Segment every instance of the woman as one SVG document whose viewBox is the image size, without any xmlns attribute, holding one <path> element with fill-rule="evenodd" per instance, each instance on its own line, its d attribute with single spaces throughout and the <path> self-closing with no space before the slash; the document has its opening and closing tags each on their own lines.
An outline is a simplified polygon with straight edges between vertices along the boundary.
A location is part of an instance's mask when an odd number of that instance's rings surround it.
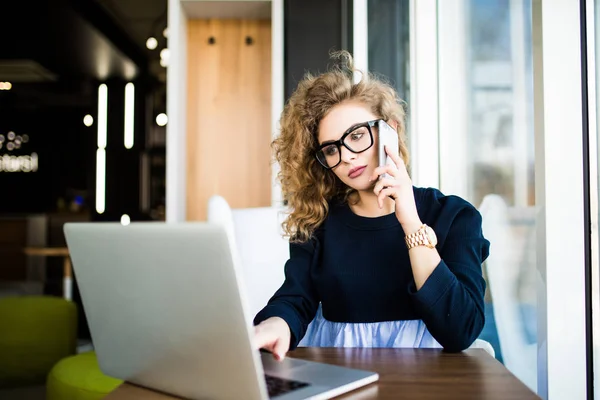
<svg viewBox="0 0 600 400">
<path fill-rule="evenodd" d="M 254 320 L 256 346 L 271 351 L 278 360 L 297 346 L 356 347 L 442 347 L 449 351 L 460 351 L 470 346 L 480 333 L 484 324 L 484 282 L 480 265 L 488 257 L 489 243 L 482 235 L 480 213 L 470 204 L 457 196 L 446 196 L 436 189 L 413 187 L 407 168 L 409 158 L 405 140 L 404 110 L 401 101 L 393 88 L 369 74 L 364 75 L 359 83 L 353 84 L 353 69 L 350 54 L 344 52 L 336 54 L 341 61 L 339 66 L 317 77 L 308 76 L 300 83 L 284 109 L 281 119 L 281 135 L 272 143 L 281 169 L 279 176 L 284 198 L 291 210 L 283 228 L 290 237 L 290 258 L 285 267 L 285 282 Z M 399 149 L 385 149 L 395 165 L 379 166 L 377 130 L 381 119 L 397 130 Z"/>
</svg>

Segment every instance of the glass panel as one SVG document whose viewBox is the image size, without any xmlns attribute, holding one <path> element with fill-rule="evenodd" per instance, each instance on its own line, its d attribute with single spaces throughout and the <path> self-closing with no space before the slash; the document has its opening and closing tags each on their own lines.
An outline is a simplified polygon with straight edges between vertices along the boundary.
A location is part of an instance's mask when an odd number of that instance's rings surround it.
<svg viewBox="0 0 600 400">
<path fill-rule="evenodd" d="M 371 72 L 382 75 L 388 79 L 398 92 L 401 98 L 405 100 L 409 100 L 409 77 L 410 65 L 409 55 L 410 51 L 409 44 L 409 0 L 368 0 L 368 65 Z"/>
<path fill-rule="evenodd" d="M 600 398 L 600 320 L 598 313 L 600 306 L 600 266 L 599 262 L 600 256 L 600 234 L 599 230 L 600 210 L 599 204 L 600 192 L 600 164 L 599 160 L 600 148 L 600 124 L 598 124 L 598 115 L 600 115 L 600 11 L 600 0 L 594 0 L 593 13 L 593 38 L 588 39 L 588 46 L 595 46 L 587 52 L 593 51 L 594 56 L 590 58 L 595 61 L 595 71 L 589 71 L 590 84 L 595 83 L 595 88 L 589 89 L 595 91 L 595 105 L 591 98 L 589 111 L 590 117 L 590 130 L 594 128 L 593 122 L 595 121 L 596 132 L 590 131 L 590 202 L 591 211 L 590 216 L 592 228 L 591 232 L 592 238 L 591 252 L 592 260 L 591 267 L 592 287 L 592 314 L 593 344 L 594 398 Z"/>
<path fill-rule="evenodd" d="M 462 195 L 480 210 L 483 218 L 484 235 L 491 241 L 491 255 L 483 266 L 488 288 L 486 295 L 486 324 L 480 338 L 491 343 L 499 360 L 535 392 L 537 385 L 537 327 L 535 274 L 536 268 L 534 173 L 533 89 L 531 23 L 531 2 L 523 0 L 447 0 L 438 3 L 440 66 L 439 70 L 440 100 L 440 143 L 448 149 L 440 151 L 441 191 Z M 460 74 L 448 73 L 458 69 Z"/>
</svg>

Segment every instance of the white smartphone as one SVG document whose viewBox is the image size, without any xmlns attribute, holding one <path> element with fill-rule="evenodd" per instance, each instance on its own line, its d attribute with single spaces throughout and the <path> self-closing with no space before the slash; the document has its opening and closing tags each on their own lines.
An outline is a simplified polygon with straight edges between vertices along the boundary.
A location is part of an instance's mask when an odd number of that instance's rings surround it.
<svg viewBox="0 0 600 400">
<path fill-rule="evenodd" d="M 398 135 L 396 131 L 388 124 L 383 120 L 378 121 L 378 148 L 379 166 L 387 165 L 395 165 L 394 161 L 387 154 L 384 146 L 387 146 L 389 150 L 394 152 L 397 156 L 399 153 L 399 148 Z M 382 174 L 380 178 L 384 177 L 388 177 L 388 174 Z"/>
</svg>

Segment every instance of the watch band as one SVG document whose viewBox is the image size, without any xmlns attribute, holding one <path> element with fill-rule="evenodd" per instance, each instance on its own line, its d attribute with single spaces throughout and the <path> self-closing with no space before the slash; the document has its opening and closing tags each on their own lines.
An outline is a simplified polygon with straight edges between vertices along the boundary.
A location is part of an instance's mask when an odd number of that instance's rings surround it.
<svg viewBox="0 0 600 400">
<path fill-rule="evenodd" d="M 435 247 L 435 245 L 430 239 L 427 233 L 428 225 L 424 224 L 415 232 L 405 236 L 406 245 L 409 250 L 414 247 L 421 246 L 425 246 L 429 248 Z"/>
</svg>

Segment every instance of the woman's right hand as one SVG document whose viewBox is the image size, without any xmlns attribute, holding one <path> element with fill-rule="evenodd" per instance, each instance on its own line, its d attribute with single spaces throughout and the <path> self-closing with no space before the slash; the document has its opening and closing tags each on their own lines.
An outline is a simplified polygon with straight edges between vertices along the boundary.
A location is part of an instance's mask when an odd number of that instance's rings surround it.
<svg viewBox="0 0 600 400">
<path fill-rule="evenodd" d="M 256 349 L 264 349 L 270 351 L 276 360 L 283 360 L 289 348 L 291 335 L 289 327 L 285 320 L 279 317 L 270 317 L 254 327 L 254 338 Z"/>
</svg>

